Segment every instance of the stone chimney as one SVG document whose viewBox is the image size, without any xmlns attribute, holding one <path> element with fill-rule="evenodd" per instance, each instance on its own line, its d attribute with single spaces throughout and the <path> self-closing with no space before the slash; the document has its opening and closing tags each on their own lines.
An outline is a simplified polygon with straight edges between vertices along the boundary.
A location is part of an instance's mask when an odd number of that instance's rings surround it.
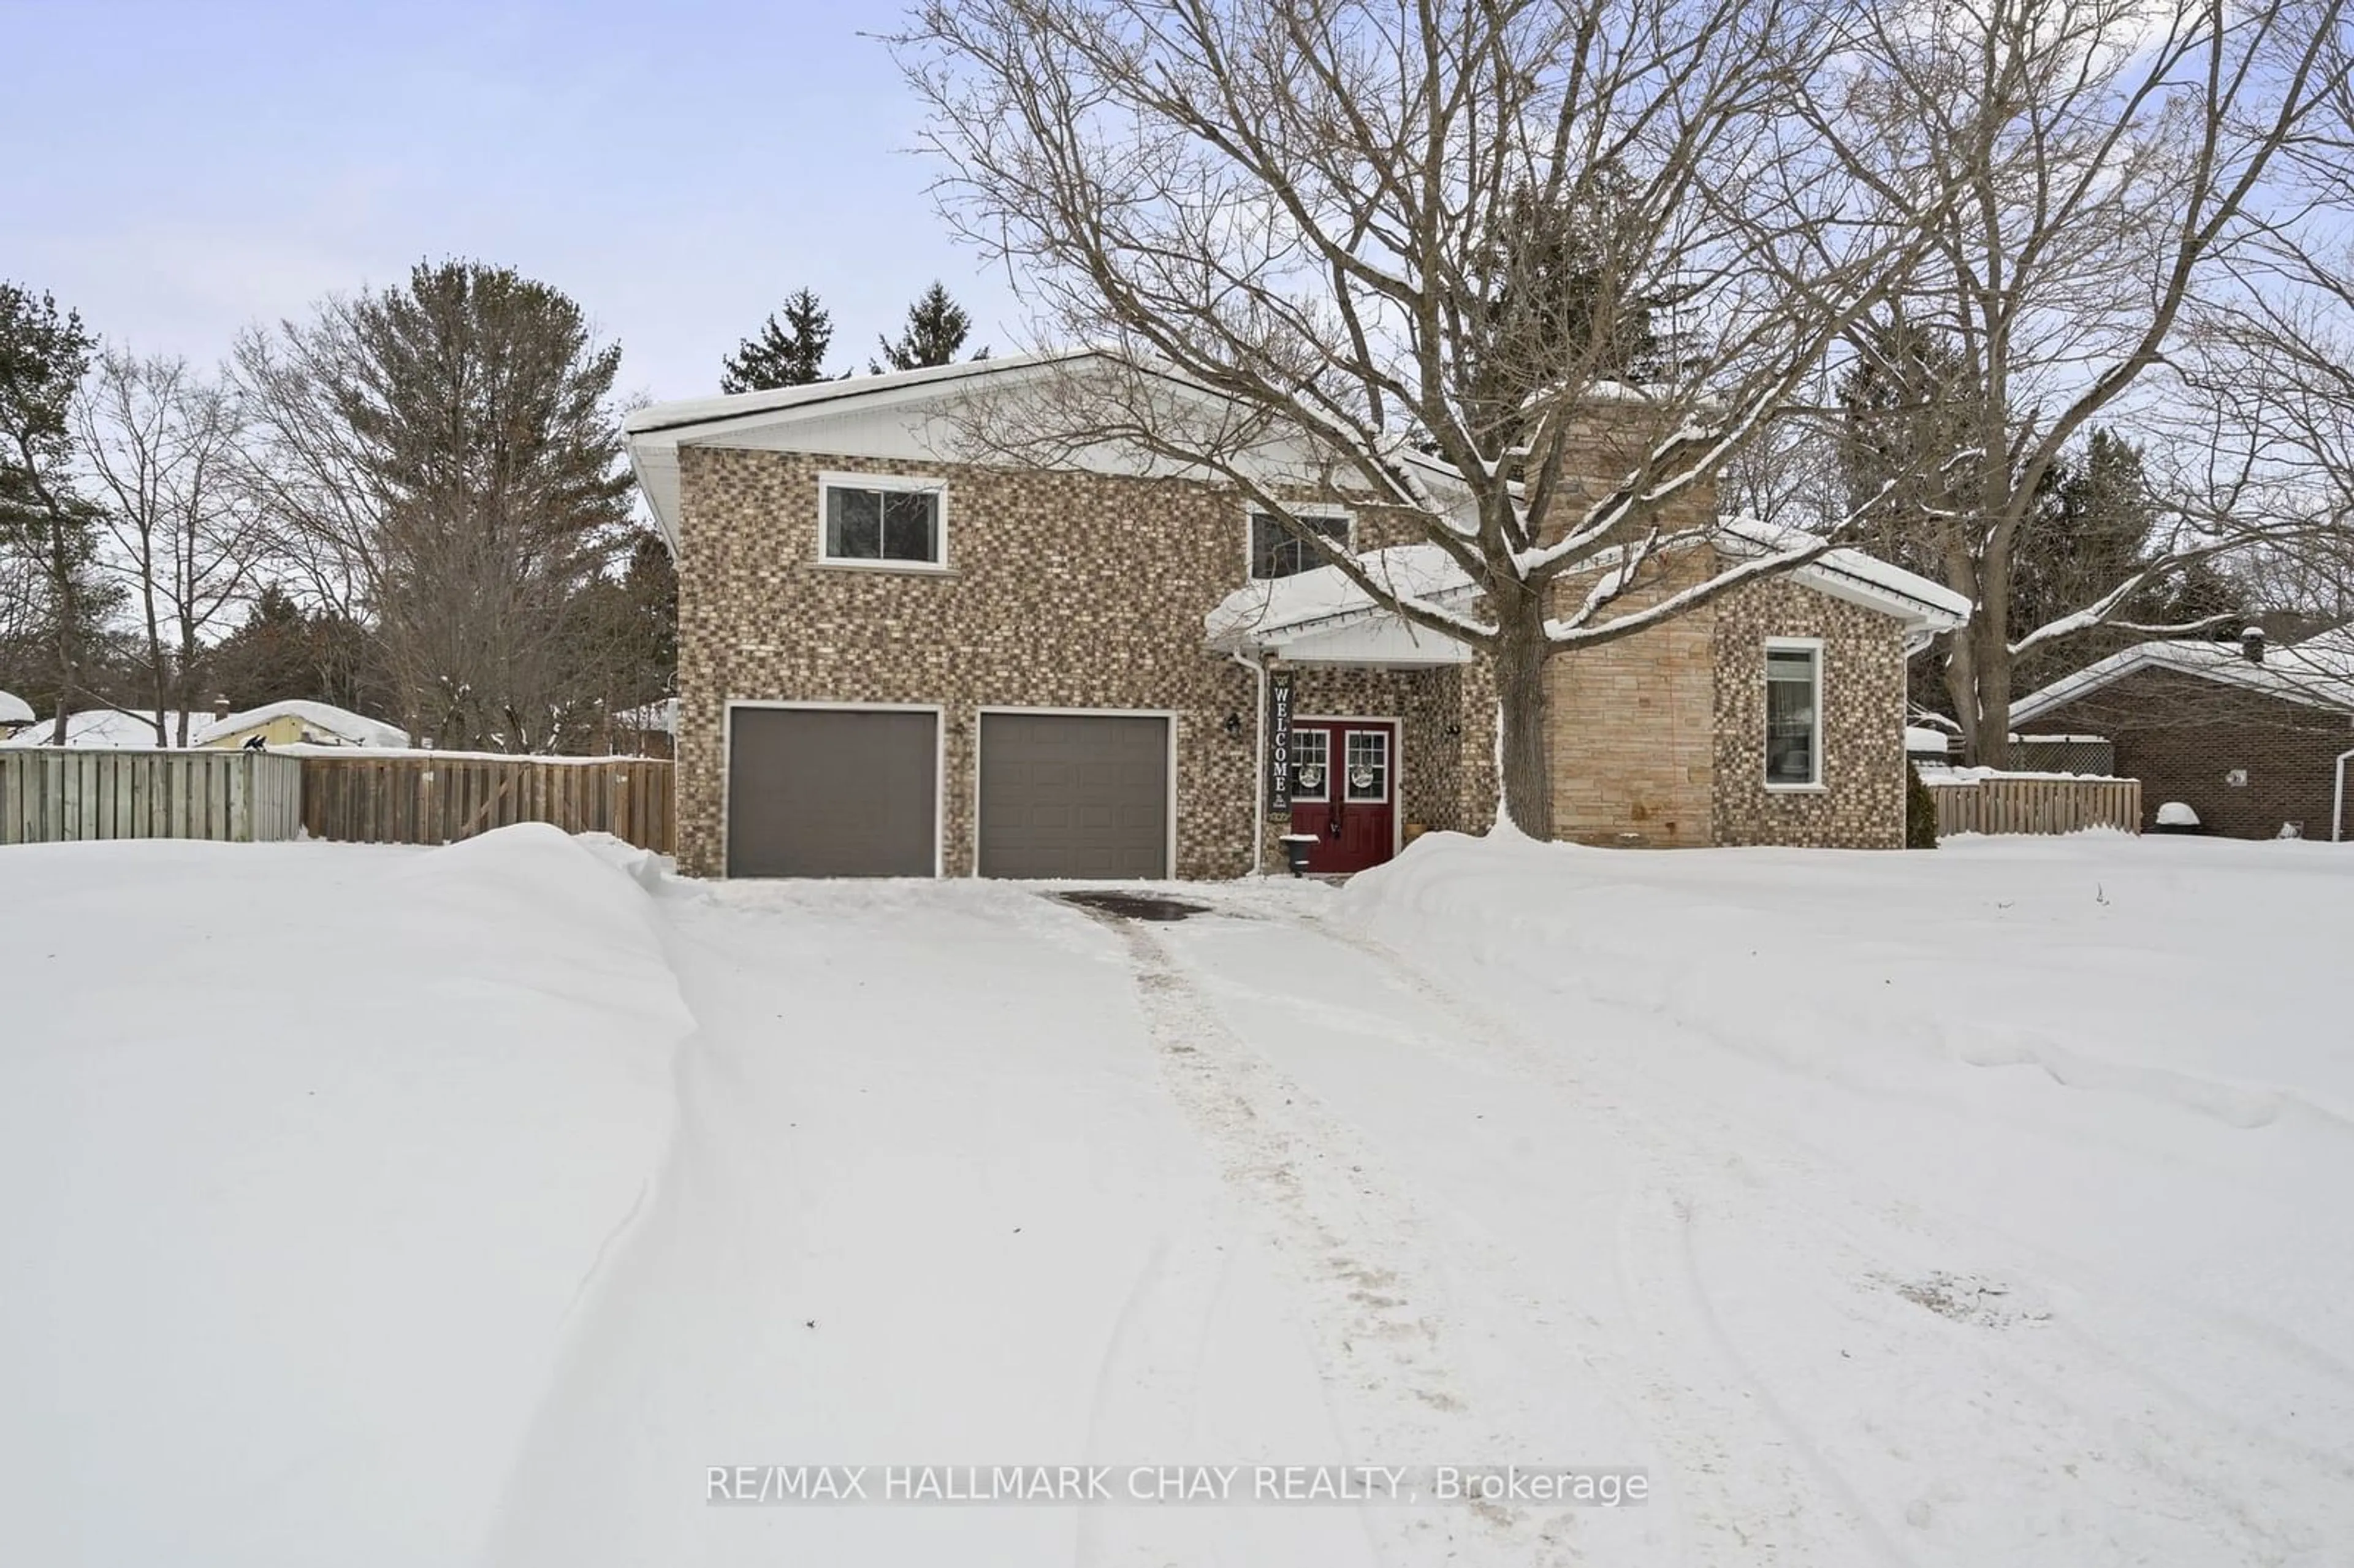
<svg viewBox="0 0 2354 1568">
<path fill-rule="evenodd" d="M 230 701 L 226 694 L 216 694 L 213 704 L 213 715 L 216 723 L 225 720 L 231 713 Z"/>
<path fill-rule="evenodd" d="M 2250 625 L 2241 633 L 2241 645 L 2243 655 L 2248 662 L 2261 664 L 2264 660 L 2265 634 L 2260 626 Z"/>
</svg>

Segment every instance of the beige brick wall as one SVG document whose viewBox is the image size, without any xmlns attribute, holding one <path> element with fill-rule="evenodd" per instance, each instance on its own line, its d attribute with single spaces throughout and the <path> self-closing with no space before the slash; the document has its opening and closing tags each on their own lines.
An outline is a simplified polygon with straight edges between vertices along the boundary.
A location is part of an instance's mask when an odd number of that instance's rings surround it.
<svg viewBox="0 0 2354 1568">
<path fill-rule="evenodd" d="M 1693 848 L 1712 843 L 1714 655 L 1713 606 L 1706 606 L 1634 636 L 1555 656 L 1549 673 L 1549 715 L 1556 836 L 1576 842 Z M 1691 552 L 1620 601 L 1617 614 L 1638 611 L 1707 576 L 1710 555 Z M 1571 582 L 1559 590 L 1565 599 L 1581 595 L 1585 585 Z"/>
<path fill-rule="evenodd" d="M 955 876 L 973 870 L 976 710 L 987 705 L 1176 710 L 1178 875 L 1227 877 L 1247 869 L 1257 765 L 1251 673 L 1204 650 L 1202 614 L 1244 580 L 1244 511 L 1236 496 L 1202 485 L 1060 472 L 690 447 L 681 449 L 679 865 L 691 875 L 721 874 L 724 707 L 730 699 L 944 704 L 944 870 Z M 898 572 L 818 565 L 818 475 L 823 471 L 922 473 L 948 482 L 949 572 Z M 1243 720 L 1240 738 L 1224 733 L 1229 713 Z"/>
</svg>

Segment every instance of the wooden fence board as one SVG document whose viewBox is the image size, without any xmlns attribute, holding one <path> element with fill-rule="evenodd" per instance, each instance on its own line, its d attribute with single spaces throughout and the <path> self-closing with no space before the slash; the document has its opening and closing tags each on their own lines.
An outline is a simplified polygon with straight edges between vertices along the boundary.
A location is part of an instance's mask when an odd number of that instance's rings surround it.
<svg viewBox="0 0 2354 1568">
<path fill-rule="evenodd" d="M 2061 834 L 2104 827 L 2136 833 L 2141 832 L 2141 788 L 2137 779 L 1992 776 L 1939 779 L 1924 775 L 1936 806 L 1939 837 L 1966 832 L 1998 834 Z"/>
<path fill-rule="evenodd" d="M 296 834 L 302 769 L 299 758 L 260 753 L 87 748 L 0 748 L 0 844 L 169 837 L 249 842 L 290 839 Z"/>
<path fill-rule="evenodd" d="M 300 819 L 312 837 L 338 842 L 435 843 L 454 842 L 518 822 L 545 821 L 569 832 L 605 832 L 643 848 L 671 853 L 673 764 L 641 758 L 492 758 L 407 753 L 396 756 L 303 757 Z"/>
</svg>

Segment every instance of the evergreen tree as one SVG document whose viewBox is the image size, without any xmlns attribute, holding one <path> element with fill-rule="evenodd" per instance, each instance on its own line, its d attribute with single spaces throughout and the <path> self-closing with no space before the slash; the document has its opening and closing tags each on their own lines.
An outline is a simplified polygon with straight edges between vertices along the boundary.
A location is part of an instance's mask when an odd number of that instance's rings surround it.
<svg viewBox="0 0 2354 1568">
<path fill-rule="evenodd" d="M 1928 333 L 1880 323 L 1868 330 L 1838 388 L 1841 415 L 1840 457 L 1850 509 L 1860 509 L 1859 532 L 1867 548 L 1889 560 L 1943 582 L 1947 575 L 1922 517 L 1944 513 L 1957 503 L 1953 461 L 1971 442 L 1968 402 L 1955 395 L 1967 377 L 1960 355 Z"/>
<path fill-rule="evenodd" d="M 947 365 L 954 361 L 970 332 L 970 314 L 951 298 L 942 283 L 936 281 L 908 308 L 907 324 L 896 343 L 879 338 L 885 361 L 870 365 L 873 370 L 903 370 Z M 988 352 L 985 348 L 971 357 L 985 360 Z"/>
<path fill-rule="evenodd" d="M 2022 632 L 2077 611 L 2124 584 L 2158 551 L 2161 511 L 2149 488 L 2140 450 L 2111 429 L 2095 429 L 2081 450 L 2055 467 L 2015 547 L 2010 625 Z M 2120 604 L 2112 619 L 2131 625 L 2101 627 L 2023 651 L 2014 665 L 2015 689 L 2023 694 L 2151 635 L 2130 626 L 2175 626 L 2244 609 L 2237 586 L 2204 563 L 2165 574 Z"/>
<path fill-rule="evenodd" d="M 243 622 L 212 648 L 206 671 L 209 693 L 225 695 L 239 709 L 291 699 L 321 700 L 365 713 L 377 710 L 385 698 L 370 671 L 370 641 L 366 629 L 332 610 L 308 611 L 278 583 L 263 587 Z"/>
<path fill-rule="evenodd" d="M 629 540 L 629 485 L 611 397 L 620 351 L 594 342 L 580 307 L 557 289 L 479 261 L 418 266 L 406 286 L 365 297 L 350 310 L 354 374 L 332 393 L 365 458 L 369 482 L 380 498 L 371 557 L 370 608 L 402 715 L 444 746 L 525 751 L 562 745 L 596 694 L 573 662 L 570 640 L 580 597 Z"/>
<path fill-rule="evenodd" d="M 1476 432 L 1497 455 L 1522 447 L 1532 398 L 1553 387 L 1587 384 L 1596 379 L 1641 381 L 1651 378 L 1669 347 L 1656 330 L 1654 302 L 1629 294 L 1611 247 L 1605 217 L 1564 208 L 1524 189 L 1514 195 L 1494 238 L 1454 303 L 1467 327 L 1463 399 Z"/>
<path fill-rule="evenodd" d="M 804 287 L 787 298 L 779 313 L 770 314 L 758 336 L 744 340 L 723 367 L 722 392 L 730 394 L 810 384 L 823 378 L 823 363 L 833 332 L 831 317 L 813 293 Z"/>
<path fill-rule="evenodd" d="M 90 367 L 95 344 L 76 312 L 60 313 L 53 297 L 0 281 L 0 546 L 27 564 L 47 592 L 44 614 L 51 668 L 48 673 L 57 703 L 54 738 L 62 742 L 69 706 L 83 692 L 82 658 L 103 592 L 96 583 L 96 530 L 101 513 L 72 484 L 71 399 Z"/>
</svg>

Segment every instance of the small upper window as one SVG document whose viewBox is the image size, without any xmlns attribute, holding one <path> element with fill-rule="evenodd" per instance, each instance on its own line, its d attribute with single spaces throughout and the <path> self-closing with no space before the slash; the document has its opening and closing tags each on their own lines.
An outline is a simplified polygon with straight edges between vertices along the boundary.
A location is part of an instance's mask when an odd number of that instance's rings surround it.
<svg viewBox="0 0 2354 1568">
<path fill-rule="evenodd" d="M 942 491 L 937 484 L 872 486 L 828 482 L 823 485 L 822 548 L 824 560 L 936 566 L 943 564 Z"/>
<path fill-rule="evenodd" d="M 1818 787 L 1821 782 L 1820 647 L 1818 643 L 1769 643 L 1766 652 L 1766 695 L 1765 781 L 1769 787 L 1797 788 Z"/>
<path fill-rule="evenodd" d="M 1318 548 L 1274 514 L 1256 512 L 1250 517 L 1250 577 L 1255 580 L 1287 577 L 1326 564 Z M 1352 518 L 1343 514 L 1293 514 L 1299 525 L 1345 548 L 1351 547 Z"/>
</svg>

